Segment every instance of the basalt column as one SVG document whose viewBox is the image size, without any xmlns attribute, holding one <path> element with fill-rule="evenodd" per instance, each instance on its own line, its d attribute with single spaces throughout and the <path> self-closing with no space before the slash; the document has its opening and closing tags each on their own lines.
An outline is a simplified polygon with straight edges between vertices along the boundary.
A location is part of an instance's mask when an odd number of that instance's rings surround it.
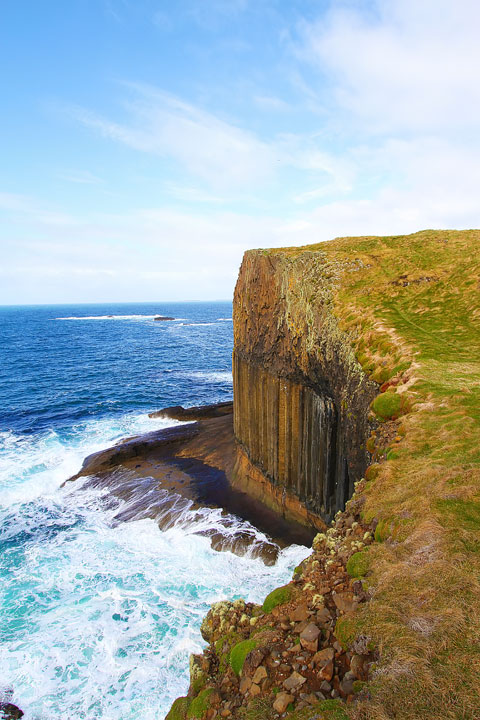
<svg viewBox="0 0 480 720">
<path fill-rule="evenodd" d="M 337 414 L 333 399 L 319 395 L 311 388 L 274 375 L 257 365 L 243 361 L 234 354 L 234 425 L 236 438 L 250 459 L 274 485 L 296 495 L 308 509 L 324 518 L 330 517 L 336 511 L 338 500 L 349 494 L 348 478 L 344 478 L 347 483 L 338 499 L 337 467 L 338 451 Z"/>
<path fill-rule="evenodd" d="M 235 292 L 234 305 L 234 427 L 238 450 L 235 483 L 246 491 L 287 510 L 293 516 L 304 514 L 303 521 L 315 524 L 315 517 L 328 522 L 345 504 L 370 461 L 365 442 L 372 429 L 369 419 L 369 404 L 378 391 L 378 386 L 366 378 L 353 353 L 347 336 L 339 329 L 332 307 L 333 273 L 320 252 L 291 256 L 285 251 L 250 251 L 245 254 Z"/>
</svg>

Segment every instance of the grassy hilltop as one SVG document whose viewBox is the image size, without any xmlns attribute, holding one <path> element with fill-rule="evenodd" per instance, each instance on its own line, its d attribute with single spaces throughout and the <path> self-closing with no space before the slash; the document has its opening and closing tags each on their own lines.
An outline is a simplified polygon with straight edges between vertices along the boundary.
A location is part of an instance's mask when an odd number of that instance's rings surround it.
<svg viewBox="0 0 480 720">
<path fill-rule="evenodd" d="M 334 312 L 349 335 L 362 369 L 383 386 L 372 408 L 384 428 L 368 441 L 378 461 L 367 472 L 365 520 L 378 519 L 374 543 L 368 551 L 368 571 L 364 581 L 373 597 L 349 628 L 351 638 L 362 632 L 375 640 L 381 656 L 380 671 L 371 683 L 371 698 L 365 718 L 480 718 L 480 261 L 480 231 L 426 231 L 407 236 L 347 238 L 308 247 L 283 250 L 291 256 L 306 251 L 321 251 L 332 267 Z M 355 270 L 341 268 L 353 260 L 357 261 Z"/>
</svg>

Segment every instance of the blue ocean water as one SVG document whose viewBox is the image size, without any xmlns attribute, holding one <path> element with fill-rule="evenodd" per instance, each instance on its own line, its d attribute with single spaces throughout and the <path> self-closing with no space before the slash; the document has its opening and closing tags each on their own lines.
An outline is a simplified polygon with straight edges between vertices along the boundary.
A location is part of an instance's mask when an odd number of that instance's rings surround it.
<svg viewBox="0 0 480 720">
<path fill-rule="evenodd" d="M 168 421 L 148 418 L 148 412 L 172 404 L 194 405 L 231 399 L 232 393 L 231 363 L 232 328 L 230 303 L 160 304 L 0 307 L 0 693 L 24 709 L 26 720 L 76 719 L 157 720 L 163 718 L 173 699 L 188 689 L 188 654 L 201 650 L 200 621 L 213 601 L 241 596 L 259 602 L 271 588 L 289 579 L 292 569 L 307 553 L 306 547 L 292 546 L 281 551 L 275 565 L 269 568 L 258 558 L 214 551 L 205 535 L 225 522 L 220 510 L 206 508 L 200 512 L 185 508 L 178 522 L 161 531 L 154 520 L 114 522 L 122 502 L 78 482 L 62 488 L 62 482 L 78 470 L 85 456 L 124 437 L 166 426 Z M 156 315 L 173 316 L 175 321 L 154 321 Z M 240 529 L 249 523 L 231 518 Z"/>
</svg>

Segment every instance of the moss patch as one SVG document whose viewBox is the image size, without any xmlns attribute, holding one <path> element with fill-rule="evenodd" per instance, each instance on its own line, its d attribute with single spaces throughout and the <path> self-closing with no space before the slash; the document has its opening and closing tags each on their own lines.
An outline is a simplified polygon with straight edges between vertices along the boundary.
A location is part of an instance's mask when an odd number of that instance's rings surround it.
<svg viewBox="0 0 480 720">
<path fill-rule="evenodd" d="M 286 603 L 290 601 L 293 594 L 293 590 L 291 585 L 286 585 L 281 587 L 277 588 L 270 593 L 265 599 L 262 606 L 263 612 L 267 613 L 271 612 L 274 608 L 278 606 Z"/>
<path fill-rule="evenodd" d="M 203 720 L 204 717 L 210 705 L 209 699 L 211 695 L 214 691 L 213 688 L 208 688 L 201 691 L 198 696 L 194 698 L 191 702 L 187 712 L 187 716 L 188 720 L 195 718 L 197 720 Z"/>
<path fill-rule="evenodd" d="M 321 701 L 313 706 L 307 707 L 301 710 L 292 712 L 288 716 L 289 720 L 319 720 L 349 720 L 349 716 L 347 713 L 344 702 L 338 699 L 330 700 Z"/>
<path fill-rule="evenodd" d="M 237 643 L 231 650 L 229 659 L 230 665 L 238 677 L 241 673 L 245 659 L 250 652 L 257 647 L 257 640 L 252 638 Z"/>
<path fill-rule="evenodd" d="M 388 420 L 397 418 L 401 414 L 403 405 L 401 394 L 393 391 L 389 390 L 384 393 L 382 393 L 375 398 L 372 404 L 372 410 L 380 421 L 384 422 Z"/>
<path fill-rule="evenodd" d="M 344 649 L 346 650 L 350 647 L 358 633 L 357 623 L 355 619 L 347 615 L 339 618 L 337 621 L 334 632 L 335 636 Z"/>
<path fill-rule="evenodd" d="M 174 702 L 170 710 L 166 716 L 165 720 L 186 720 L 187 716 L 187 713 L 191 703 L 191 699 L 187 697 L 178 697 Z"/>
<path fill-rule="evenodd" d="M 230 652 L 233 646 L 234 646 L 241 640 L 241 635 L 236 632 L 231 632 L 217 639 L 215 643 L 215 651 L 219 660 L 219 672 L 221 673 L 225 672 L 229 663 Z"/>
<path fill-rule="evenodd" d="M 367 552 L 363 551 L 354 553 L 348 560 L 346 568 L 349 575 L 353 578 L 358 578 L 364 576 L 368 572 L 369 566 L 369 561 Z"/>
</svg>

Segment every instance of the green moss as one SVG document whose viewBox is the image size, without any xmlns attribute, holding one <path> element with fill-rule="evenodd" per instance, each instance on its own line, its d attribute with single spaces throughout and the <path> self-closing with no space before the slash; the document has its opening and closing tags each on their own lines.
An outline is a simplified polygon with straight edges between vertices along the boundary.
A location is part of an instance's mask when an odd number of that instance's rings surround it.
<svg viewBox="0 0 480 720">
<path fill-rule="evenodd" d="M 199 673 L 196 677 L 191 684 L 191 689 L 193 693 L 198 694 L 204 687 L 207 681 L 207 675 L 203 673 Z"/>
<path fill-rule="evenodd" d="M 313 718 L 320 720 L 349 720 L 349 716 L 347 713 L 345 703 L 338 699 L 333 700 L 327 700 L 321 701 L 317 704 L 293 712 L 288 716 L 289 720 L 313 720 Z"/>
<path fill-rule="evenodd" d="M 187 719 L 194 718 L 197 720 L 202 720 L 210 706 L 209 698 L 214 691 L 213 688 L 208 688 L 201 691 L 191 702 L 186 715 Z"/>
<path fill-rule="evenodd" d="M 389 450 L 388 451 L 386 457 L 387 460 L 394 460 L 399 458 L 400 457 L 400 453 L 395 449 L 391 449 Z"/>
<path fill-rule="evenodd" d="M 394 419 L 400 415 L 402 411 L 402 397 L 397 393 L 391 390 L 385 391 L 387 392 L 382 393 L 375 398 L 372 404 L 372 410 L 380 421 L 383 422 L 390 419 Z"/>
<path fill-rule="evenodd" d="M 372 374 L 370 378 L 379 384 L 386 382 L 392 376 L 390 368 L 382 367 L 384 368 L 377 368 Z"/>
<path fill-rule="evenodd" d="M 369 560 L 367 552 L 363 551 L 354 553 L 348 560 L 346 568 L 349 575 L 354 578 L 358 578 L 364 576 L 368 572 L 369 566 Z"/>
<path fill-rule="evenodd" d="M 165 720 L 186 720 L 187 716 L 187 713 L 191 703 L 191 699 L 187 697 L 178 697 L 174 702 L 170 710 L 166 716 Z"/>
<path fill-rule="evenodd" d="M 238 677 L 241 673 L 245 659 L 250 652 L 257 647 L 257 640 L 251 638 L 246 640 L 245 640 L 238 643 L 232 648 L 229 659 L 230 665 Z"/>
<path fill-rule="evenodd" d="M 229 663 L 229 659 L 231 648 L 239 642 L 241 638 L 240 634 L 236 632 L 231 632 L 218 638 L 215 644 L 215 651 L 219 660 L 219 672 L 223 674 L 226 670 Z"/>
<path fill-rule="evenodd" d="M 292 586 L 287 585 L 274 589 L 265 599 L 262 608 L 265 613 L 270 613 L 276 606 L 284 604 L 289 602 L 292 597 L 293 591 Z"/>
<path fill-rule="evenodd" d="M 293 573 L 293 577 L 294 579 L 297 577 L 301 576 L 303 573 L 306 561 L 307 560 L 303 560 L 300 564 L 296 566 Z"/>
<path fill-rule="evenodd" d="M 357 632 L 357 622 L 351 617 L 346 615 L 339 618 L 336 624 L 334 633 L 336 638 L 345 650 L 349 648 L 355 639 Z"/>
</svg>

